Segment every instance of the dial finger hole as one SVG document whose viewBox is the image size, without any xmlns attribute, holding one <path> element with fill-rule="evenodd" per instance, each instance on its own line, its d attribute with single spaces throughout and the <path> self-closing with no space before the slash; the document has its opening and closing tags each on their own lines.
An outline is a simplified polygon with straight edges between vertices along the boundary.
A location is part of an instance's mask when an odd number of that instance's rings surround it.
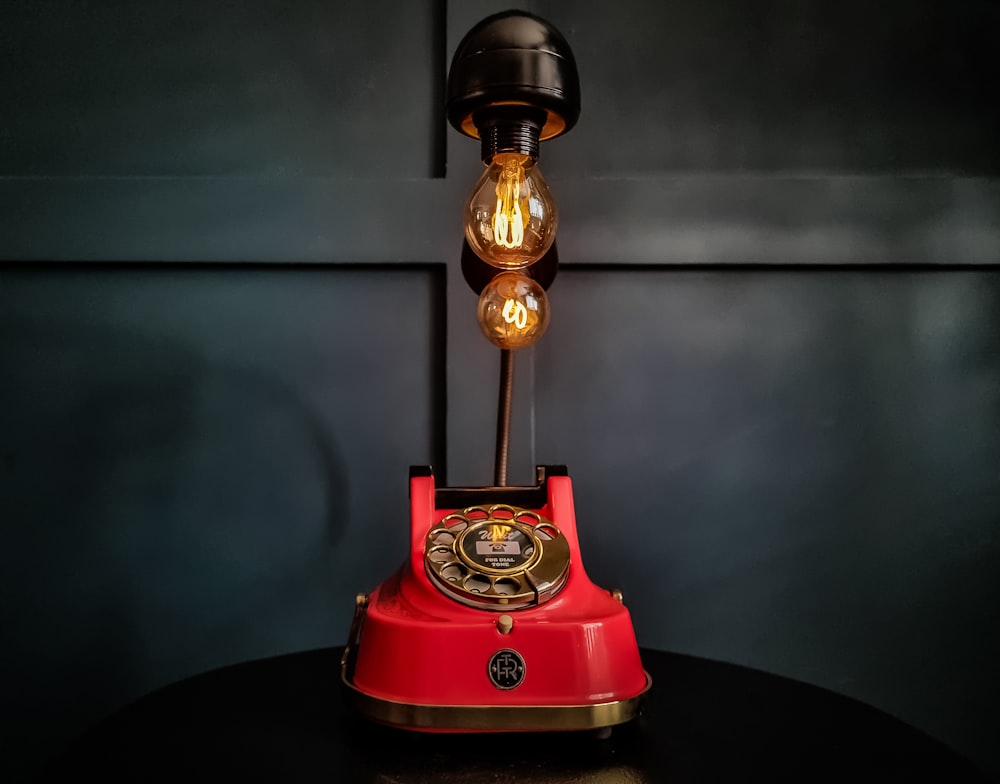
<svg viewBox="0 0 1000 784">
<path fill-rule="evenodd" d="M 432 562 L 441 563 L 452 559 L 453 555 L 451 549 L 447 547 L 435 547 L 430 550 L 428 557 Z"/>
<path fill-rule="evenodd" d="M 519 582 L 511 578 L 498 578 L 494 584 L 494 592 L 500 595 L 512 595 L 518 593 L 520 589 L 520 586 Z"/>
<path fill-rule="evenodd" d="M 468 577 L 465 581 L 465 587 L 470 591 L 476 593 L 484 593 L 490 589 L 490 583 L 489 579 L 481 575 L 475 574 Z"/>
<path fill-rule="evenodd" d="M 554 527 L 556 526 L 546 523 L 544 523 L 535 528 L 536 535 L 538 535 L 540 539 L 547 540 L 556 539 L 559 535 L 559 531 Z"/>
<path fill-rule="evenodd" d="M 451 564 L 444 567 L 440 570 L 441 577 L 450 582 L 458 582 L 463 578 L 466 573 L 464 569 L 457 564 Z"/>
<path fill-rule="evenodd" d="M 449 546 L 455 541 L 455 535 L 446 531 L 445 532 L 441 532 L 434 536 L 433 541 L 434 545 L 439 546 Z"/>
</svg>

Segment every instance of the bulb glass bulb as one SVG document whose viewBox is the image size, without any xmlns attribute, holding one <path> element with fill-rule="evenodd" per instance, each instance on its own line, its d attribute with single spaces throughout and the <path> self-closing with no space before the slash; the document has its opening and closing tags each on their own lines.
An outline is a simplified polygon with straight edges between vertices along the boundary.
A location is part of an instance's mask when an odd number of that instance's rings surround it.
<svg viewBox="0 0 1000 784">
<path fill-rule="evenodd" d="M 556 208 L 547 185 L 534 159 L 529 156 L 513 153 L 501 153 L 496 155 L 474 188 L 465 210 L 465 233 L 470 246 L 481 259 L 494 266 L 506 270 L 520 269 L 540 259 L 551 246 L 555 238 L 558 218 Z"/>
<path fill-rule="evenodd" d="M 549 304 L 544 288 L 532 278 L 516 272 L 505 272 L 499 274 L 485 287 L 480 296 L 477 315 L 480 326 L 486 338 L 502 349 L 515 349 L 525 347 L 536 342 L 547 329 L 549 318 Z"/>
</svg>

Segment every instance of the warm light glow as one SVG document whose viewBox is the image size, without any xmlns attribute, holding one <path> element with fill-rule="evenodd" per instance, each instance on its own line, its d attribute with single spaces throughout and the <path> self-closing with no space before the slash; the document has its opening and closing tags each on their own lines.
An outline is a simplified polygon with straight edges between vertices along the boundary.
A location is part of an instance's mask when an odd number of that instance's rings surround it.
<svg viewBox="0 0 1000 784">
<path fill-rule="evenodd" d="M 555 238 L 557 226 L 556 208 L 541 172 L 531 157 L 514 153 L 497 154 L 475 187 L 465 209 L 465 233 L 470 246 L 478 256 L 491 265 L 504 269 L 520 269 L 538 260 L 547 252 Z"/>
<path fill-rule="evenodd" d="M 493 542 L 500 542 L 505 541 L 508 535 L 512 530 L 510 526 L 494 524 L 489 526 L 489 530 L 490 540 Z"/>
<path fill-rule="evenodd" d="M 526 328 L 527 322 L 527 308 L 524 304 L 513 299 L 507 299 L 502 310 L 502 315 L 506 323 L 515 325 L 517 329 L 522 330 Z"/>
<path fill-rule="evenodd" d="M 531 345 L 539 339 L 547 327 L 549 318 L 548 301 L 544 290 L 538 282 L 523 274 L 513 272 L 499 273 L 484 289 L 480 297 L 477 316 L 483 333 L 493 343 L 501 348 L 516 349 Z"/>
<path fill-rule="evenodd" d="M 525 180 L 524 167 L 517 158 L 509 157 L 503 165 L 501 175 L 496 187 L 497 200 L 493 221 L 494 242 L 504 249 L 518 249 L 524 244 L 524 225 L 520 205 L 520 196 L 523 184 L 526 198 L 530 195 Z"/>
</svg>

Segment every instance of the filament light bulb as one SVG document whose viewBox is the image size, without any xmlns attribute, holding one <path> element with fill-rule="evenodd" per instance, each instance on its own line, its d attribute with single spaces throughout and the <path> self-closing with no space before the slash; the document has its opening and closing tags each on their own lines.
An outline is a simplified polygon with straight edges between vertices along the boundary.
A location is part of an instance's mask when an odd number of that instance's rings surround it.
<svg viewBox="0 0 1000 784">
<path fill-rule="evenodd" d="M 542 336 L 548 326 L 549 312 L 548 298 L 543 287 L 530 277 L 516 272 L 504 272 L 496 276 L 483 290 L 480 296 L 477 315 L 480 326 L 486 338 L 502 349 L 515 349 L 525 347 L 534 343 Z"/>
<path fill-rule="evenodd" d="M 555 204 L 534 158 L 518 153 L 506 152 L 495 155 L 474 189 L 465 209 L 465 234 L 470 246 L 481 259 L 494 266 L 506 270 L 520 269 L 538 260 L 547 252 L 555 238 L 558 219 Z"/>
</svg>

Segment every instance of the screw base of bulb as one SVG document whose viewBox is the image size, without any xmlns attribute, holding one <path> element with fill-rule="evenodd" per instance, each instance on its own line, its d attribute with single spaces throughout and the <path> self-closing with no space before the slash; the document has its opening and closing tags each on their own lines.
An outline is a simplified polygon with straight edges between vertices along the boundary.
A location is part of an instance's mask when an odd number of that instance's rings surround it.
<svg viewBox="0 0 1000 784">
<path fill-rule="evenodd" d="M 527 156 L 536 161 L 539 155 L 540 135 L 546 119 L 546 111 L 527 106 L 498 106 L 474 114 L 474 121 L 481 139 L 481 156 L 484 163 L 489 165 L 496 155 L 503 153 L 513 153 Z"/>
</svg>

